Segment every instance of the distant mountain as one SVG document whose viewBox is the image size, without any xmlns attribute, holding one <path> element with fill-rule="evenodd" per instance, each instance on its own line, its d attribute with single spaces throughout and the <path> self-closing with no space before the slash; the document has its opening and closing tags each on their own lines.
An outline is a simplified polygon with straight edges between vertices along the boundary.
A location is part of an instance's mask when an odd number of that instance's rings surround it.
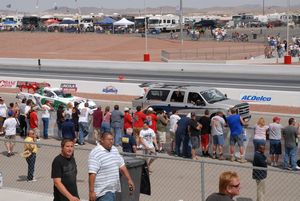
<svg viewBox="0 0 300 201">
<path fill-rule="evenodd" d="M 234 7 L 223 7 L 219 6 L 199 9 L 197 8 L 192 8 L 184 7 L 183 10 L 184 15 L 234 15 L 240 13 L 258 14 L 262 14 L 263 9 L 261 4 L 246 4 L 245 5 Z M 107 15 L 111 15 L 115 13 L 118 13 L 122 15 L 132 15 L 136 16 L 140 15 L 144 15 L 145 11 L 144 8 L 136 9 L 132 8 L 118 9 L 105 8 L 89 7 L 81 7 L 77 9 L 76 8 L 62 7 L 56 7 L 43 11 L 42 14 L 76 14 L 76 13 L 84 15 L 95 13 L 93 14 L 103 13 Z M 178 11 L 176 11 L 176 7 L 168 6 L 162 7 L 155 7 L 157 8 L 147 7 L 146 10 L 146 14 L 178 14 Z M 286 7 L 273 6 L 265 7 L 265 13 L 285 12 L 288 11 Z M 0 10 L 0 15 L 3 14 L 3 15 L 16 14 L 16 11 L 8 10 Z M 300 8 L 300 4 L 298 5 L 294 5 L 290 7 L 291 12 L 299 13 Z M 22 12 L 18 12 L 18 14 L 29 14 Z"/>
</svg>

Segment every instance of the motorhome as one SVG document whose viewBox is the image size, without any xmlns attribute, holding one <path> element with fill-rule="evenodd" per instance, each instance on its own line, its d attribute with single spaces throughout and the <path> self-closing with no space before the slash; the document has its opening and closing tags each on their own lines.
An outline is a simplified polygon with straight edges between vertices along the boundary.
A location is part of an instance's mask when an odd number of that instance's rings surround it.
<svg viewBox="0 0 300 201">
<path fill-rule="evenodd" d="M 94 17 L 90 15 L 81 15 L 83 16 L 78 16 L 77 18 L 78 24 L 82 27 L 85 32 L 94 32 L 94 26 L 93 19 Z"/>
<path fill-rule="evenodd" d="M 22 25 L 22 16 L 18 16 L 20 15 L 16 16 L 7 16 L 2 19 L 2 29 L 5 30 L 15 30 L 19 29 Z"/>
<path fill-rule="evenodd" d="M 180 29 L 180 21 L 179 16 L 171 14 L 166 14 L 168 15 L 156 15 L 149 18 L 149 22 L 148 27 L 150 29 L 158 29 L 163 32 L 175 31 Z"/>
</svg>

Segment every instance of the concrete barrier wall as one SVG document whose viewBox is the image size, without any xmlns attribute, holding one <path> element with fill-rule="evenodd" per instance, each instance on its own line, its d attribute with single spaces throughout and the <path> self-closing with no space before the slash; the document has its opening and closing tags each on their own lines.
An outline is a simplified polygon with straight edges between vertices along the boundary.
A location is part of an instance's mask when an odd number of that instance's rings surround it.
<svg viewBox="0 0 300 201">
<path fill-rule="evenodd" d="M 31 78 L 9 77 L 2 77 L 2 80 L 0 80 L 0 88 L 15 88 L 18 81 L 26 81 L 45 82 L 49 83 L 53 87 L 59 87 L 63 84 L 71 85 L 76 86 L 77 92 L 91 93 L 96 94 L 110 94 L 121 95 L 140 96 L 144 94 L 144 89 L 140 88 L 138 83 L 112 82 L 83 81 L 77 80 L 63 80 L 45 79 Z M 300 92 L 279 91 L 271 90 L 247 89 L 221 88 L 217 88 L 224 93 L 226 93 L 229 98 L 240 100 L 243 102 L 247 102 L 257 104 L 276 105 L 287 106 L 300 107 Z"/>
</svg>

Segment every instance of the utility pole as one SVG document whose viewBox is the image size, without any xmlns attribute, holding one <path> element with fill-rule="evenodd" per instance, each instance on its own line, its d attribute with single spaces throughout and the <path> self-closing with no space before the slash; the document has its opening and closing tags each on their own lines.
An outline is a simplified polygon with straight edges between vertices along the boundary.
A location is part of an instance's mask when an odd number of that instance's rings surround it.
<svg viewBox="0 0 300 201">
<path fill-rule="evenodd" d="M 183 13 L 182 0 L 180 0 L 180 35 L 181 43 L 183 46 Z"/>
</svg>

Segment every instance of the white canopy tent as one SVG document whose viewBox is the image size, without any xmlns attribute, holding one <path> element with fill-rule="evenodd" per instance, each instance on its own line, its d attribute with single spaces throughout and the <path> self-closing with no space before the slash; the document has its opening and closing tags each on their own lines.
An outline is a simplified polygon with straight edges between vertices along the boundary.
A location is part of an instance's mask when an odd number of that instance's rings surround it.
<svg viewBox="0 0 300 201">
<path fill-rule="evenodd" d="M 126 19 L 127 18 L 122 18 L 122 19 L 113 23 L 113 34 L 114 32 L 114 27 L 117 26 L 125 26 L 126 28 L 131 25 L 134 25 L 135 27 L 135 23 Z"/>
<path fill-rule="evenodd" d="M 122 19 L 113 23 L 114 26 L 125 26 L 134 25 L 135 23 L 126 19 L 127 18 L 122 18 Z"/>
</svg>

